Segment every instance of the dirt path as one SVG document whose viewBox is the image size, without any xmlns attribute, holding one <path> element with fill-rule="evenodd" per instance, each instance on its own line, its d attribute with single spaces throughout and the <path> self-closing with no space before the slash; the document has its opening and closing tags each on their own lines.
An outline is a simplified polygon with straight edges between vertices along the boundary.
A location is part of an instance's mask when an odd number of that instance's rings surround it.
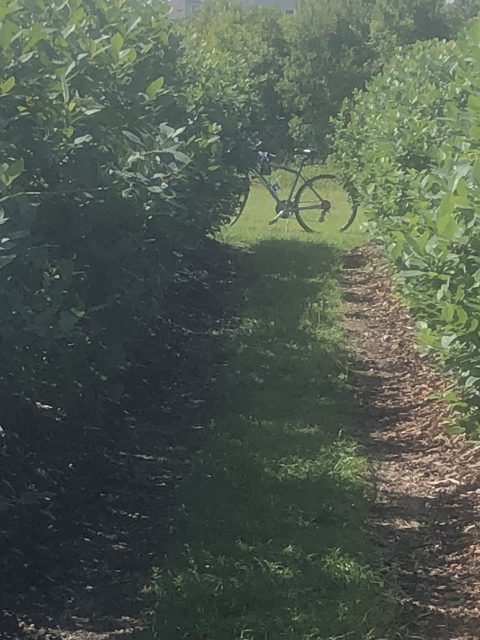
<svg viewBox="0 0 480 640">
<path fill-rule="evenodd" d="M 250 283 L 248 325 L 227 353 L 216 343 L 245 283 L 232 287 L 232 258 L 216 287 L 231 289 L 227 300 L 217 299 L 213 282 L 206 315 L 198 316 L 186 338 L 196 343 L 197 357 L 213 378 L 200 389 L 187 389 L 214 411 L 211 388 L 222 389 L 215 402 L 229 404 L 232 417 L 222 427 L 210 453 L 199 457 L 198 410 L 152 423 L 136 423 L 134 440 L 128 438 L 110 456 L 101 478 L 92 473 L 92 453 L 88 453 L 85 475 L 92 483 L 75 496 L 66 521 L 75 516 L 76 529 L 67 537 L 63 529 L 47 545 L 18 540 L 3 566 L 3 592 L 12 592 L 6 605 L 0 602 L 0 640 L 102 640 L 131 636 L 131 630 L 141 625 L 145 608 L 151 606 L 151 596 L 141 592 L 153 564 L 161 564 L 178 523 L 174 507 L 181 477 L 190 473 L 192 455 L 201 461 L 190 502 L 205 509 L 193 521 L 190 550 L 199 554 L 199 566 L 206 566 L 206 592 L 189 591 L 192 630 L 203 616 L 194 612 L 210 599 L 208 581 L 213 573 L 243 576 L 210 620 L 209 638 L 227 640 L 233 637 L 230 622 L 245 615 L 261 629 L 268 609 L 268 637 L 312 637 L 311 628 L 322 628 L 322 637 L 360 637 L 362 623 L 372 638 L 367 612 L 381 611 L 384 601 L 377 579 L 370 583 L 366 572 L 362 588 L 344 576 L 343 555 L 328 555 L 332 547 L 348 558 L 364 558 L 363 524 L 368 506 L 361 507 L 363 488 L 352 501 L 353 482 L 347 471 L 356 461 L 338 438 L 338 424 L 359 423 L 361 439 L 376 469 L 378 497 L 372 517 L 376 544 L 385 548 L 385 584 L 400 593 L 398 635 L 388 635 L 388 640 L 480 640 L 480 453 L 460 439 L 445 435 L 445 405 L 427 398 L 445 387 L 445 379 L 415 350 L 412 320 L 393 295 L 391 283 L 372 245 L 351 252 L 343 271 L 349 344 L 357 344 L 357 359 L 349 375 L 356 397 L 335 387 L 339 355 L 337 315 L 324 315 L 331 302 L 329 282 L 338 272 L 321 272 L 333 263 L 328 246 L 296 244 L 290 240 L 285 244 L 263 242 L 253 256 L 258 277 Z M 288 559 L 295 579 L 285 591 L 283 573 L 265 576 L 260 557 L 281 567 Z M 290 636 L 285 635 L 293 610 L 302 610 L 310 597 L 311 605 Z M 284 549 L 311 549 L 298 568 Z M 225 619 L 224 612 L 243 593 L 247 603 Z M 213 374 L 228 361 L 231 379 L 223 373 L 220 386 Z M 185 363 L 191 369 L 194 346 L 185 344 Z M 347 460 L 344 479 L 332 452 Z M 312 317 L 322 330 L 312 347 Z M 219 476 L 221 492 L 212 491 L 211 478 Z M 35 560 L 16 562 L 26 548 Z M 205 547 L 220 563 L 204 562 Z M 249 552 L 235 544 L 238 537 L 249 542 Z M 184 407 L 183 385 L 173 394 Z M 168 606 L 175 628 L 182 619 Z M 336 617 L 338 603 L 343 603 L 341 619 Z M 317 581 L 321 581 L 322 598 L 319 602 Z M 292 379 L 301 385 L 292 394 Z M 232 368 L 231 353 L 239 354 Z M 319 447 L 330 453 L 318 457 Z M 219 305 L 211 316 L 212 301 Z M 343 619 L 351 606 L 351 619 Z M 222 520 L 222 537 L 216 530 Z"/>
<path fill-rule="evenodd" d="M 378 495 L 373 521 L 379 542 L 385 549 L 388 562 L 385 577 L 387 585 L 399 585 L 401 592 L 400 627 L 405 637 L 426 640 L 475 640 L 480 638 L 480 452 L 467 445 L 462 437 L 450 438 L 445 433 L 446 407 L 440 402 L 433 402 L 427 397 L 445 387 L 445 380 L 416 349 L 413 338 L 413 321 L 395 298 L 390 281 L 375 248 L 368 245 L 349 254 L 344 273 L 348 330 L 356 342 L 358 359 L 351 377 L 360 403 L 364 408 L 364 422 L 368 437 L 365 442 L 376 471 Z M 363 268 L 368 265 L 373 266 L 372 272 Z"/>
</svg>

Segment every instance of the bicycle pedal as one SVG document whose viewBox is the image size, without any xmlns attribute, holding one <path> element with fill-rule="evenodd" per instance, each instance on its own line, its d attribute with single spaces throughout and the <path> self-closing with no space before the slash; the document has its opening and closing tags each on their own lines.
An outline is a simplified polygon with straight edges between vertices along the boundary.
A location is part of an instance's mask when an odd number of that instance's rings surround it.
<svg viewBox="0 0 480 640">
<path fill-rule="evenodd" d="M 278 220 L 284 217 L 285 216 L 285 212 L 282 208 L 282 210 L 277 210 L 277 212 L 275 216 L 272 220 L 269 221 L 269 224 L 272 225 L 278 222 Z"/>
</svg>

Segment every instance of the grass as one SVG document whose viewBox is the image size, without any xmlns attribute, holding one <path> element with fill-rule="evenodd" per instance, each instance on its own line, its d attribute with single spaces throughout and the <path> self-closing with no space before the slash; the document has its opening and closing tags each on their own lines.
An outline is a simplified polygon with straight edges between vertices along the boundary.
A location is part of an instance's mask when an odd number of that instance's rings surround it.
<svg viewBox="0 0 480 640">
<path fill-rule="evenodd" d="M 148 636 L 160 640 L 379 640 L 390 621 L 391 605 L 378 573 L 376 556 L 365 528 L 371 490 L 369 467 L 353 437 L 357 428 L 355 402 L 345 385 L 346 354 L 342 350 L 340 291 L 336 276 L 342 249 L 360 241 L 358 226 L 346 236 L 327 226 L 325 237 L 312 236 L 294 228 L 268 227 L 265 197 L 255 188 L 242 221 L 222 233 L 225 241 L 251 245 L 244 303 L 238 323 L 224 337 L 227 356 L 218 391 L 220 406 L 214 427 L 182 491 L 175 550 L 156 571 L 153 583 L 157 603 Z"/>
</svg>

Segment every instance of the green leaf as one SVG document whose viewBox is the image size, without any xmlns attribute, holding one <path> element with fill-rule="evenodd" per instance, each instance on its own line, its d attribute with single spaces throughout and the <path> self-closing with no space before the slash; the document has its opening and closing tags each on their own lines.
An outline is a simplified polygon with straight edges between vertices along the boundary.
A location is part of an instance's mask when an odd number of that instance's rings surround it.
<svg viewBox="0 0 480 640">
<path fill-rule="evenodd" d="M 455 202 L 453 193 L 446 193 L 442 198 L 439 208 L 438 212 L 439 218 L 444 216 L 453 214 L 454 210 Z"/>
<path fill-rule="evenodd" d="M 9 177 L 14 177 L 14 178 L 21 174 L 24 170 L 24 162 L 23 158 L 19 158 L 11 164 L 9 166 L 6 172 L 4 173 Z"/>
<path fill-rule="evenodd" d="M 458 305 L 456 311 L 458 323 L 463 326 L 468 322 L 468 315 L 464 308 Z"/>
<path fill-rule="evenodd" d="M 469 108 L 476 111 L 480 111 L 480 96 L 476 95 L 470 95 L 468 99 L 468 104 Z"/>
<path fill-rule="evenodd" d="M 83 145 L 85 143 L 92 141 L 93 137 L 89 134 L 86 135 L 77 137 L 73 140 L 74 145 L 79 146 Z"/>
<path fill-rule="evenodd" d="M 14 260 L 15 260 L 16 256 L 15 254 L 11 254 L 3 255 L 4 254 L 0 255 L 0 269 L 3 268 L 9 264 Z"/>
<path fill-rule="evenodd" d="M 76 30 L 76 25 L 74 24 L 72 24 L 62 30 L 62 36 L 65 40 L 66 39 Z"/>
<path fill-rule="evenodd" d="M 70 309 L 70 310 L 73 315 L 75 315 L 76 318 L 81 319 L 86 316 L 86 311 L 84 310 L 79 309 L 75 308 Z"/>
<path fill-rule="evenodd" d="M 125 137 L 132 142 L 137 145 L 141 145 L 143 144 L 141 139 L 135 134 L 127 130 L 123 130 L 122 132 Z"/>
<path fill-rule="evenodd" d="M 475 21 L 472 26 L 468 29 L 467 36 L 468 34 L 468 38 L 472 43 L 473 44 L 480 45 L 480 21 Z"/>
<path fill-rule="evenodd" d="M 441 344 L 443 348 L 444 349 L 448 351 L 450 347 L 454 341 L 458 337 L 454 334 L 449 334 L 451 335 L 445 335 L 441 337 Z"/>
<path fill-rule="evenodd" d="M 64 101 L 65 104 L 69 103 L 70 99 L 70 94 L 68 85 L 65 74 L 62 74 L 61 79 L 60 77 L 61 82 L 62 90 Z"/>
<path fill-rule="evenodd" d="M 456 402 L 460 401 L 460 398 L 457 392 L 449 390 L 441 395 L 441 396 L 443 400 L 448 403 Z"/>
<path fill-rule="evenodd" d="M 452 239 L 458 231 L 458 226 L 455 220 L 454 214 L 455 204 L 455 196 L 451 193 L 447 193 L 442 199 L 438 212 L 437 231 L 439 235 L 447 239 Z"/>
<path fill-rule="evenodd" d="M 456 425 L 457 426 L 448 427 L 447 430 L 448 434 L 452 436 L 458 435 L 462 435 L 465 433 L 465 429 L 463 427 Z"/>
<path fill-rule="evenodd" d="M 480 157 L 478 157 L 475 162 L 473 168 L 472 172 L 472 176 L 474 180 L 477 184 L 480 184 Z"/>
<path fill-rule="evenodd" d="M 2 24 L 0 28 L 0 48 L 5 48 L 9 46 L 12 42 L 13 38 L 16 36 L 20 29 L 21 28 L 11 21 L 5 20 Z"/>
<path fill-rule="evenodd" d="M 133 63 L 135 62 L 137 58 L 137 54 L 135 49 L 132 47 L 133 48 L 126 49 L 120 52 L 119 55 L 119 59 L 124 63 L 128 62 Z"/>
<path fill-rule="evenodd" d="M 477 385 L 477 384 L 480 380 L 478 377 L 473 376 L 469 376 L 465 381 L 464 386 L 467 388 L 473 387 Z"/>
<path fill-rule="evenodd" d="M 171 153 L 176 161 L 184 165 L 188 164 L 191 160 L 188 155 L 180 151 L 174 150 L 175 151 L 171 151 Z"/>
<path fill-rule="evenodd" d="M 8 167 L 4 172 L 3 176 L 3 180 L 6 185 L 9 186 L 23 173 L 25 169 L 23 157 L 11 163 Z"/>
<path fill-rule="evenodd" d="M 1 83 L 1 90 L 3 95 L 7 95 L 14 87 L 16 83 L 16 81 L 15 76 L 10 76 L 8 79 Z"/>
<path fill-rule="evenodd" d="M 165 82 L 165 77 L 161 76 L 155 80 L 147 87 L 146 92 L 147 96 L 151 99 L 153 99 L 163 87 Z"/>
<path fill-rule="evenodd" d="M 456 307 L 454 304 L 445 304 L 442 308 L 442 318 L 448 323 L 450 323 L 455 315 Z"/>
<path fill-rule="evenodd" d="M 115 52 L 119 53 L 122 48 L 124 43 L 124 39 L 122 35 L 118 32 L 111 38 L 111 45 Z"/>
<path fill-rule="evenodd" d="M 476 318 L 471 321 L 470 325 L 466 331 L 466 333 L 468 333 L 475 332 L 478 328 L 480 324 L 480 321 Z"/>
<path fill-rule="evenodd" d="M 425 251 L 428 255 L 435 256 L 436 252 L 437 251 L 435 251 L 439 244 L 441 242 L 439 237 L 435 234 L 430 237 L 425 246 Z"/>
<path fill-rule="evenodd" d="M 438 221 L 437 227 L 440 235 L 445 238 L 450 240 L 454 238 L 458 231 L 458 226 L 452 216 L 446 215 Z"/>
<path fill-rule="evenodd" d="M 85 19 L 86 15 L 85 11 L 86 10 L 81 7 L 80 8 L 74 11 L 70 18 L 70 22 L 74 25 L 78 25 Z"/>
<path fill-rule="evenodd" d="M 449 283 L 444 283 L 437 291 L 436 298 L 439 303 L 445 296 L 449 289 Z"/>
</svg>

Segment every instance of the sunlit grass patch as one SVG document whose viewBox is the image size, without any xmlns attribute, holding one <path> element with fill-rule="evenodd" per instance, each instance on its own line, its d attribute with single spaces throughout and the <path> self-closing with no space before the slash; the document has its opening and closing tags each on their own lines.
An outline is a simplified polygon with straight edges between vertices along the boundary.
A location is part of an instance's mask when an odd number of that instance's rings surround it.
<svg viewBox="0 0 480 640">
<path fill-rule="evenodd" d="M 285 457 L 275 458 L 265 461 L 265 473 L 282 481 L 295 480 L 310 480 L 321 479 L 326 476 L 337 479 L 347 484 L 358 485 L 368 476 L 368 465 L 365 459 L 360 456 L 355 443 L 341 437 L 330 443 L 331 438 L 324 438 L 323 446 L 319 446 L 322 442 L 322 437 L 317 431 L 315 437 L 317 441 L 317 449 L 313 451 L 310 456 L 301 450 L 297 453 L 293 453 Z"/>
</svg>

